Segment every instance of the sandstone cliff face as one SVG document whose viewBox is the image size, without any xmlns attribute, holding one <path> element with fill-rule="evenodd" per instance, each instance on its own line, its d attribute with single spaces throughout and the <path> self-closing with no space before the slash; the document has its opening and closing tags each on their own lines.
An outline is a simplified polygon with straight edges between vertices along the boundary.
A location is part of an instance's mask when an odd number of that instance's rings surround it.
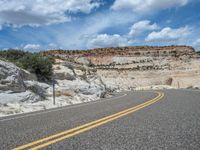
<svg viewBox="0 0 200 150">
<path fill-rule="evenodd" d="M 50 51 L 45 53 L 48 55 L 52 55 L 57 56 L 65 60 L 69 60 L 80 65 L 86 65 L 92 68 L 97 70 L 97 75 L 100 76 L 107 86 L 108 87 L 116 89 L 136 89 L 139 87 L 150 87 L 158 85 L 162 85 L 169 86 L 175 88 L 186 88 L 200 85 L 200 55 L 196 53 L 192 47 L 186 46 L 164 46 L 160 47 L 140 46 L 135 47 L 127 47 L 107 48 L 103 48 L 84 51 Z"/>
<path fill-rule="evenodd" d="M 67 62 L 69 61 L 64 61 L 57 59 L 56 62 L 57 62 L 54 66 L 54 75 L 57 83 L 56 88 L 56 89 L 58 93 L 58 97 L 62 98 L 64 96 L 68 93 L 68 96 L 74 97 L 75 96 L 79 96 L 80 100 L 82 96 L 83 101 L 88 101 L 93 100 L 104 97 L 107 91 L 105 86 L 101 80 L 101 78 L 97 75 L 95 70 L 86 66 L 80 65 L 75 63 Z M 93 97 L 88 97 L 91 96 Z"/>
<path fill-rule="evenodd" d="M 63 54 L 67 56 L 74 56 L 72 57 L 83 56 L 87 57 L 94 56 L 105 56 L 112 55 L 110 56 L 117 55 L 134 55 L 136 56 L 144 54 L 145 56 L 150 55 L 156 55 L 160 53 L 160 54 L 167 55 L 165 54 L 171 55 L 175 55 L 172 53 L 176 53 L 180 55 L 182 54 L 191 55 L 189 54 L 194 54 L 195 52 L 194 48 L 189 46 L 134 46 L 130 47 L 118 47 L 100 48 L 88 50 L 65 50 L 54 50 L 43 52 L 43 54 L 52 55 L 59 55 Z"/>
<path fill-rule="evenodd" d="M 3 104 L 8 102 L 17 101 L 21 101 L 21 102 L 25 101 L 29 101 L 33 102 L 43 100 L 41 99 L 45 98 L 45 88 L 48 88 L 48 85 L 40 83 L 35 80 L 37 80 L 36 76 L 30 73 L 29 72 L 18 67 L 12 63 L 3 61 L 0 60 L 0 104 Z"/>
<path fill-rule="evenodd" d="M 36 76 L 35 76 L 27 71 L 24 70 L 19 68 L 12 63 L 7 62 L 3 61 L 0 60 L 0 89 L 1 91 L 5 91 L 9 90 L 15 92 L 25 92 L 26 90 L 26 86 L 24 82 L 24 80 L 37 80 Z"/>
<path fill-rule="evenodd" d="M 106 88 L 101 79 L 97 75 L 92 68 L 74 63 L 68 62 L 69 61 L 56 60 L 56 64 L 54 66 L 54 75 L 56 82 L 55 88 L 56 100 L 56 105 L 53 105 L 52 100 L 52 85 L 44 83 L 38 82 L 34 75 L 30 74 L 29 72 L 18 67 L 12 63 L 3 61 L 0 60 L 0 116 L 18 113 L 30 112 L 31 111 L 42 110 L 50 108 L 91 101 L 96 100 L 105 96 L 106 92 Z"/>
<path fill-rule="evenodd" d="M 4 91 L 11 90 L 17 92 L 21 92 L 25 91 L 25 87 L 21 76 L 22 76 L 22 72 L 16 67 L 11 63 L 7 63 L 2 61 L 0 61 L 0 90 Z"/>
</svg>

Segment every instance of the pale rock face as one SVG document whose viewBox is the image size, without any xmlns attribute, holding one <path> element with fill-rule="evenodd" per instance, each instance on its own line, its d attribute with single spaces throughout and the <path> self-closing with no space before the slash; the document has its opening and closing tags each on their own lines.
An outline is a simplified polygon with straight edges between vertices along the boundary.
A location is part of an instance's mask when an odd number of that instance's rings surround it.
<svg viewBox="0 0 200 150">
<path fill-rule="evenodd" d="M 8 62 L 2 61 L 0 59 L 0 89 L 1 91 L 5 91 L 10 90 L 14 92 L 24 92 L 26 90 L 25 87 L 22 77 L 23 73 L 22 73 L 23 71 L 21 70 L 13 64 Z"/>
<path fill-rule="evenodd" d="M 86 96 L 90 97 L 89 96 L 93 97 L 93 100 L 104 96 L 106 92 L 105 85 L 103 85 L 101 80 L 94 74 L 91 75 L 89 68 L 85 67 L 87 66 L 73 65 L 66 65 L 66 63 L 61 63 L 58 65 L 59 64 L 55 65 L 58 66 L 53 68 L 58 68 L 60 69 L 55 69 L 54 72 L 55 74 L 62 73 L 65 77 L 65 78 L 56 78 L 57 83 L 56 86 L 56 90 L 60 92 L 59 93 L 58 95 L 62 96 L 63 95 L 67 95 L 67 93 L 72 96 L 74 97 L 81 94 L 80 99 Z M 73 79 L 73 80 L 66 78 L 67 77 L 66 76 L 70 74 Z"/>
<path fill-rule="evenodd" d="M 6 79 L 11 82 L 5 86 L 4 91 L 0 90 L 0 116 L 15 114 L 47 109 L 50 108 L 58 107 L 86 102 L 93 101 L 105 96 L 106 92 L 106 88 L 105 85 L 99 77 L 91 73 L 90 69 L 85 66 L 76 65 L 67 63 L 57 59 L 57 63 L 54 66 L 54 73 L 56 82 L 55 89 L 56 101 L 56 105 L 53 105 L 52 100 L 52 96 L 53 90 L 51 84 L 41 83 L 37 81 L 28 79 L 35 79 L 30 73 L 15 66 L 14 64 L 1 61 L 1 76 L 2 80 Z M 10 87 L 16 85 L 15 89 L 17 89 L 18 93 L 13 93 L 13 88 Z"/>
<path fill-rule="evenodd" d="M 57 64 L 55 65 L 54 66 L 54 75 L 55 79 L 63 80 L 67 79 L 65 80 L 75 80 L 75 74 L 73 70 L 71 69 L 66 65 L 61 65 Z"/>
<path fill-rule="evenodd" d="M 3 61 L 0 60 L 0 102 L 1 104 L 5 104 L 9 102 L 29 102 L 33 103 L 34 102 L 40 101 L 45 98 L 46 89 L 50 88 L 49 87 L 49 85 L 42 83 L 37 82 L 36 79 L 37 79 L 35 75 L 32 74 L 25 70 L 21 69 L 12 63 Z"/>
<path fill-rule="evenodd" d="M 40 100 L 45 99 L 48 95 L 47 91 L 49 87 L 50 89 L 50 85 L 43 83 L 41 83 L 36 81 L 32 81 L 28 80 L 30 81 L 24 81 L 25 87 L 26 85 L 26 90 L 30 91 L 40 97 L 39 101 Z"/>
<path fill-rule="evenodd" d="M 76 62 L 77 62 L 81 64 L 83 64 L 87 65 L 91 62 L 86 58 L 82 57 L 78 58 L 77 57 Z"/>
<path fill-rule="evenodd" d="M 27 91 L 13 94 L 12 92 L 7 91 L 3 93 L 0 93 L 0 104 L 16 103 L 26 102 L 30 102 L 32 103 L 38 101 L 39 101 L 41 100 L 40 96 L 30 91 Z"/>
<path fill-rule="evenodd" d="M 12 63 L 3 61 L 0 60 L 0 89 L 1 91 L 5 91 L 10 90 L 14 92 L 25 92 L 26 90 L 26 86 L 24 82 L 24 80 L 37 80 L 37 77 L 34 75 L 25 70 L 21 69 Z"/>
<path fill-rule="evenodd" d="M 23 80 L 26 80 L 37 81 L 37 76 L 36 75 L 31 73 L 26 70 L 20 68 L 22 72 L 22 76 Z"/>
<path fill-rule="evenodd" d="M 72 54 L 67 51 L 62 53 L 59 51 L 53 51 L 46 52 L 63 58 L 63 60 L 70 60 L 78 64 L 88 64 L 84 62 L 90 62 L 89 67 L 96 70 L 96 76 L 100 76 L 103 82 L 109 90 L 114 91 L 128 90 L 135 89 L 139 89 L 144 87 L 153 88 L 162 88 L 165 86 L 164 88 L 189 88 L 200 85 L 200 56 L 192 47 L 188 46 L 138 46 L 134 47 L 118 47 L 102 48 L 85 51 L 78 51 Z M 85 72 L 75 71 L 78 76 Z M 86 75 L 82 74 L 82 78 Z"/>
</svg>

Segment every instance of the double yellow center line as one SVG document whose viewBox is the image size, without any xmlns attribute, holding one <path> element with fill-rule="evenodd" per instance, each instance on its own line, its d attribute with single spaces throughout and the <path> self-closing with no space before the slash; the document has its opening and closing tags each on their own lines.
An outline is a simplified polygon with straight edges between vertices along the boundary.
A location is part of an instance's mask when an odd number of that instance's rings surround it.
<svg viewBox="0 0 200 150">
<path fill-rule="evenodd" d="M 91 122 L 74 128 L 70 129 L 54 135 L 52 135 L 42 139 L 29 143 L 13 149 L 14 150 L 21 150 L 25 149 L 36 150 L 46 147 L 50 145 L 68 138 L 73 136 L 84 132 L 90 130 L 99 126 L 107 123 L 112 121 L 129 114 L 141 109 L 150 105 L 160 100 L 164 97 L 164 93 L 159 92 L 155 92 L 157 93 L 157 96 L 154 98 L 146 102 L 130 108 L 119 112 L 108 116 Z"/>
</svg>

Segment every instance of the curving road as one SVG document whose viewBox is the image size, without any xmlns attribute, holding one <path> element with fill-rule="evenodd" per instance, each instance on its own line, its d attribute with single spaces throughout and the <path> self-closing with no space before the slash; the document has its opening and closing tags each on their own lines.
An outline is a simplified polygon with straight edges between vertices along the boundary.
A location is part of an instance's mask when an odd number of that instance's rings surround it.
<svg viewBox="0 0 200 150">
<path fill-rule="evenodd" d="M 14 149 L 18 150 L 23 149 L 34 149 L 73 150 L 135 150 L 142 149 L 147 150 L 151 149 L 188 150 L 200 150 L 200 91 L 190 90 L 164 90 L 158 92 L 154 91 L 132 92 L 122 93 L 113 98 L 100 100 L 93 102 L 44 111 L 37 112 L 0 118 L 0 150 L 5 150 Z"/>
</svg>

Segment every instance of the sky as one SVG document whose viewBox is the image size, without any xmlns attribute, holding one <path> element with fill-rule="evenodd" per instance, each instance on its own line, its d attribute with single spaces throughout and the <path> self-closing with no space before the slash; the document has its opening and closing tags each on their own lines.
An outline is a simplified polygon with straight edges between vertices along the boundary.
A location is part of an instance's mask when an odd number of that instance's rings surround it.
<svg viewBox="0 0 200 150">
<path fill-rule="evenodd" d="M 88 49 L 104 47 L 129 46 L 148 45 L 154 46 L 167 45 L 186 45 L 193 46 L 196 50 L 200 50 L 200 0 L 0 0 L 0 49 L 4 50 L 10 48 L 21 49 L 29 51 L 37 51 L 51 49 L 63 49 L 67 50 Z"/>
</svg>

